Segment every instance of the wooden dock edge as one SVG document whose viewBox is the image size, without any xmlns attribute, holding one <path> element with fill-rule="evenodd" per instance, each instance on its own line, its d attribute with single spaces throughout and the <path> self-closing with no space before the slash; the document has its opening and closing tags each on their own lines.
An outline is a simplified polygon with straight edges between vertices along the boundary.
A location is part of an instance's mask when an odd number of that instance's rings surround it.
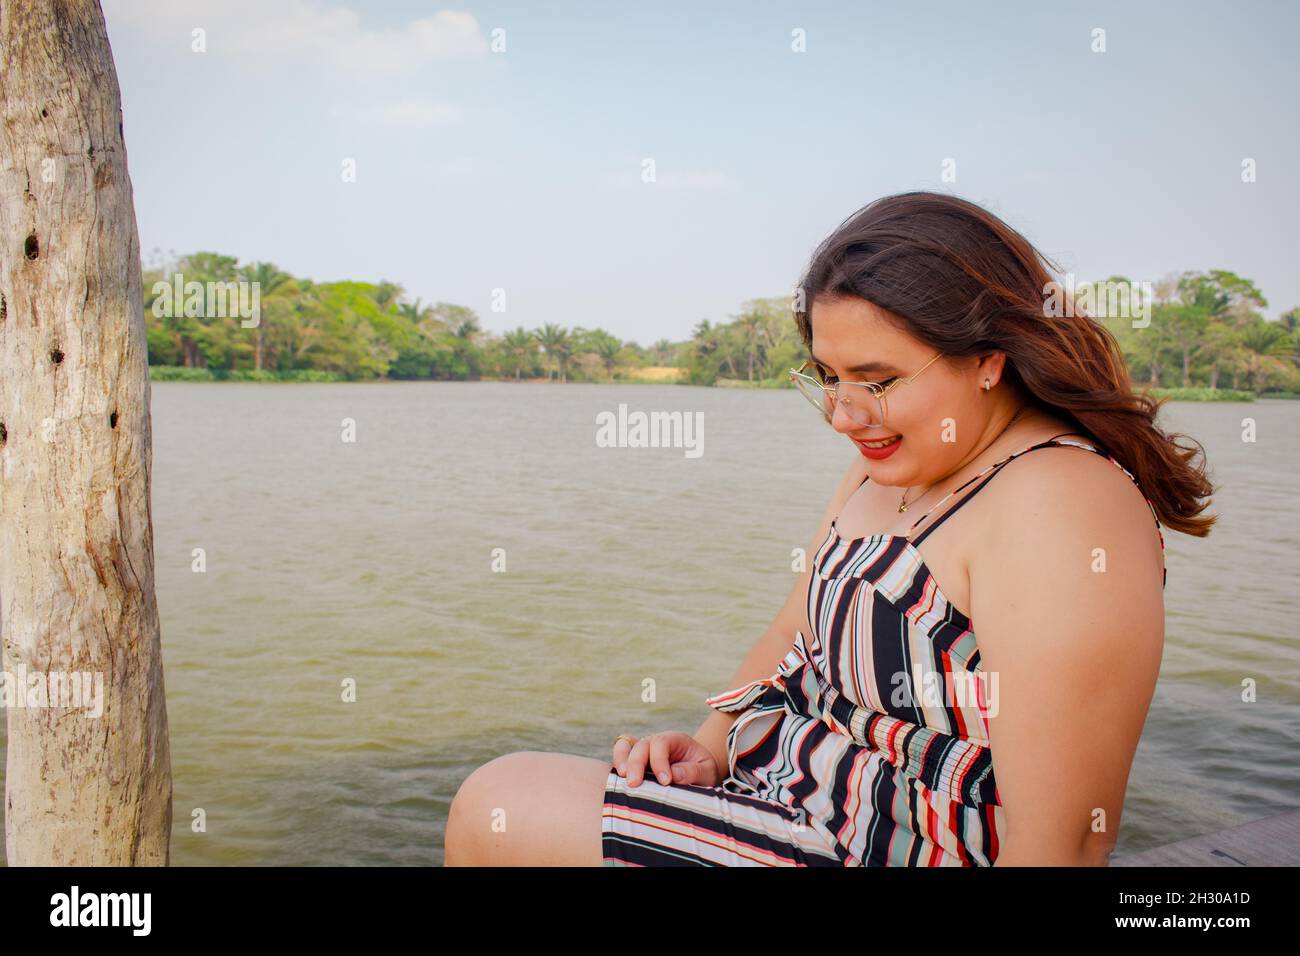
<svg viewBox="0 0 1300 956">
<path fill-rule="evenodd" d="M 1112 856 L 1109 866 L 1300 866 L 1300 808 L 1278 815 L 1249 822 L 1232 828 L 1120 857 Z"/>
</svg>

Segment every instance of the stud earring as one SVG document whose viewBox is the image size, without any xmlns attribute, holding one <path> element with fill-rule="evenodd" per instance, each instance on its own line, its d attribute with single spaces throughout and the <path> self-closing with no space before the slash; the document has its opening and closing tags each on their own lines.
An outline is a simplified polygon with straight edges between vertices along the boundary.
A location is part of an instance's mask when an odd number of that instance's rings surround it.
<svg viewBox="0 0 1300 956">
<path fill-rule="evenodd" d="M 987 377 L 983 383 L 984 390 L 988 391 L 991 387 L 990 381 Z"/>
</svg>

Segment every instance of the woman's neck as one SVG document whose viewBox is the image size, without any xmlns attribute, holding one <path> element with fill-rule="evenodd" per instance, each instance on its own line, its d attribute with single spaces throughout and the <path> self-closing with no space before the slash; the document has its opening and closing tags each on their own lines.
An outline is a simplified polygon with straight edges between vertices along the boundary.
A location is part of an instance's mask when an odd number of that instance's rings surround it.
<svg viewBox="0 0 1300 956">
<path fill-rule="evenodd" d="M 924 493 L 907 502 L 909 512 L 915 504 L 923 500 L 930 502 L 938 500 L 989 466 L 1011 455 L 1055 436 L 1073 433 L 1069 424 L 1030 405 L 1012 409 L 992 422 L 986 432 L 990 437 L 953 469 L 929 485 Z"/>
</svg>

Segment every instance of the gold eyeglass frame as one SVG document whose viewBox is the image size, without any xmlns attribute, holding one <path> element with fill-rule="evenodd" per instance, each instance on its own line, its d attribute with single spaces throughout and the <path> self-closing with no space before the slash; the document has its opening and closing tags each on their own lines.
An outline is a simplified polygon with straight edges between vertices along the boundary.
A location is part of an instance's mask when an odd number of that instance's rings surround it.
<svg viewBox="0 0 1300 956">
<path fill-rule="evenodd" d="M 797 379 L 801 378 L 818 388 L 828 395 L 831 411 L 827 411 L 826 404 L 819 405 L 813 398 L 797 388 L 814 407 L 818 407 L 828 424 L 832 421 L 834 407 L 842 401 L 838 393 L 839 387 L 846 385 L 868 388 L 879 402 L 881 410 L 881 422 L 874 424 L 858 423 L 865 427 L 882 427 L 888 418 L 887 393 L 898 385 L 911 383 L 944 353 L 938 353 L 910 377 L 898 377 L 886 387 L 873 382 L 862 382 L 840 381 L 831 386 L 804 372 L 808 366 L 814 364 L 811 359 L 807 360 L 797 369 L 793 368 L 789 369 L 789 378 L 797 385 Z M 854 407 L 852 401 L 844 403 L 850 408 Z"/>
</svg>

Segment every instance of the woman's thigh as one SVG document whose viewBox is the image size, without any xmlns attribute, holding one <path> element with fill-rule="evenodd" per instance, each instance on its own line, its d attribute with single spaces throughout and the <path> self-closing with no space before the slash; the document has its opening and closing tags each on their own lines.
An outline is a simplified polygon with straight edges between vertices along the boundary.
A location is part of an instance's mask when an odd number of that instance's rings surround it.
<svg viewBox="0 0 1300 956">
<path fill-rule="evenodd" d="M 601 816 L 605 786 L 610 769 L 609 762 L 563 753 L 524 751 L 501 756 L 476 769 L 461 785 L 451 805 L 446 833 L 445 866 L 601 866 Z"/>
<path fill-rule="evenodd" d="M 633 788 L 604 761 L 562 753 L 526 751 L 504 755 L 476 769 L 463 783 L 451 805 L 446 836 L 445 866 L 834 866 L 853 865 L 829 837 L 804 821 L 802 813 L 761 798 L 728 792 L 719 787 L 660 784 L 650 776 Z"/>
<path fill-rule="evenodd" d="M 809 822 L 803 812 L 760 797 L 728 791 L 724 788 L 677 784 L 661 785 L 650 776 L 633 788 L 615 772 L 607 772 L 602 819 L 602 853 L 607 866 L 839 866 L 856 864 L 826 834 Z"/>
</svg>

